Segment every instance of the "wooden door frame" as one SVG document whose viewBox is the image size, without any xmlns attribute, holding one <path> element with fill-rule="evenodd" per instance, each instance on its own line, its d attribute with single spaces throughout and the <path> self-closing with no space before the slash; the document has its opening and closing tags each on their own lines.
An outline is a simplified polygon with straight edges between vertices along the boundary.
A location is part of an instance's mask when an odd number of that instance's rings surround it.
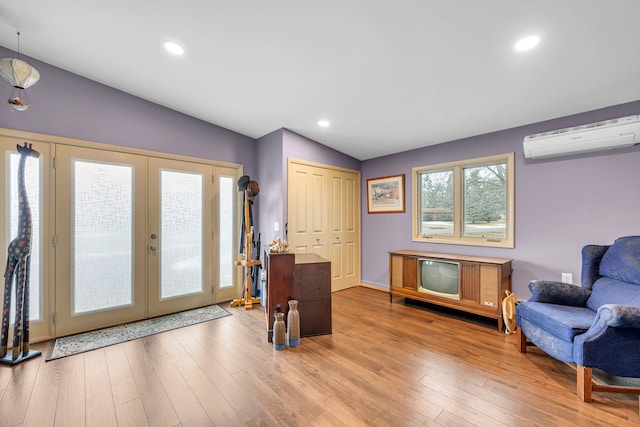
<svg viewBox="0 0 640 427">
<path fill-rule="evenodd" d="M 51 230 L 53 225 L 51 221 L 53 205 L 50 198 L 54 184 L 53 180 L 49 179 L 50 173 L 51 159 L 53 155 L 53 145 L 48 143 L 27 138 L 20 138 L 16 136 L 0 133 L 0 144 L 8 143 L 11 151 L 17 153 L 15 145 L 21 145 L 25 142 L 31 143 L 40 153 L 40 177 L 42 181 L 40 188 L 40 260 L 41 266 L 40 275 L 41 289 L 40 320 L 36 322 L 30 321 L 30 341 L 33 342 L 46 340 L 51 338 L 51 315 L 53 308 L 49 302 L 53 300 L 50 294 L 51 288 L 48 284 L 52 281 L 51 273 L 53 269 L 51 265 L 51 246 L 50 242 Z M 4 237 L 8 220 L 6 209 L 1 209 L 0 214 L 0 223 L 4 229 L 0 234 Z M 5 193 L 6 185 L 0 191 L 4 205 L 8 195 Z M 12 289 L 12 300 L 15 305 L 15 280 Z M 1 252 L 5 255 L 2 259 L 6 261 L 6 246 L 2 243 L 4 248 Z M 14 333 L 11 326 L 9 333 L 9 343 Z M 1 161 L 5 167 L 7 159 L 3 155 Z M 0 179 L 3 184 L 6 175 Z M 35 200 L 30 199 L 32 206 Z M 32 265 L 31 274 L 34 272 Z"/>
<path fill-rule="evenodd" d="M 48 324 L 48 332 L 36 335 L 31 331 L 31 342 L 37 342 L 57 337 L 55 328 L 56 292 L 56 276 L 55 251 L 53 247 L 54 235 L 56 231 L 56 222 L 55 207 L 56 203 L 55 150 L 58 145 L 88 148 L 112 152 L 162 158 L 181 161 L 212 165 L 216 171 L 220 168 L 226 169 L 225 176 L 235 175 L 236 180 L 244 173 L 242 164 L 220 161 L 135 148 L 55 136 L 4 128 L 0 128 L 0 138 L 13 139 L 35 143 L 47 144 L 50 148 L 49 163 L 43 165 L 43 179 L 49 181 L 43 185 L 43 209 L 49 209 L 49 216 L 42 218 L 42 260 L 44 269 L 42 273 L 43 287 L 42 294 L 43 302 L 42 307 L 44 319 Z M 227 288 L 217 296 L 214 293 L 214 303 L 230 300 L 240 295 L 242 288 L 242 270 L 234 266 L 234 283 L 232 288 Z M 235 196 L 234 204 L 237 213 L 241 211 L 241 198 Z M 238 235 L 239 229 L 237 219 L 234 218 L 234 235 Z M 237 253 L 237 243 L 234 239 L 234 253 Z M 229 295 L 234 292 L 233 298 Z M 230 171 L 236 172 L 231 175 Z M 215 252 L 217 257 L 217 248 Z"/>
</svg>

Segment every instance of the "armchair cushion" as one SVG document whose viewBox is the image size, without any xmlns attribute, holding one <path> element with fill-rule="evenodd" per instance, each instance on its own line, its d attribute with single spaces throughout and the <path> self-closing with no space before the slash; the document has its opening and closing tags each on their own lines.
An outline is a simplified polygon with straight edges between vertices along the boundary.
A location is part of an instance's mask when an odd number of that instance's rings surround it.
<svg viewBox="0 0 640 427">
<path fill-rule="evenodd" d="M 640 286 L 640 236 L 619 237 L 604 254 L 600 263 L 599 272 L 600 276 L 607 277 Z"/>
<path fill-rule="evenodd" d="M 533 295 L 528 301 L 581 307 L 585 307 L 588 299 L 591 293 L 591 289 L 586 289 L 581 287 L 555 281 L 534 280 L 529 283 L 529 289 Z"/>
<path fill-rule="evenodd" d="M 613 304 L 633 306 L 640 306 L 640 286 L 635 284 L 628 283 L 607 277 L 602 277 L 596 281 L 592 289 L 591 295 L 588 300 L 586 306 L 592 310 L 596 311 L 602 306 L 606 304 Z"/>
<path fill-rule="evenodd" d="M 518 315 L 527 319 L 534 325 L 546 331 L 567 342 L 572 342 L 575 336 L 586 332 L 591 326 L 596 316 L 595 312 L 585 307 L 567 306 L 528 301 L 527 303 L 518 307 Z"/>
</svg>

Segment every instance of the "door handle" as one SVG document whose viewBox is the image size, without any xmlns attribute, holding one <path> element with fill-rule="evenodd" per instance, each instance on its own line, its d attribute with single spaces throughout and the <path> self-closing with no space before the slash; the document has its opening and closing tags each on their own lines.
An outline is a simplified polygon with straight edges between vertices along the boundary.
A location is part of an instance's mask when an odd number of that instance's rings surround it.
<svg viewBox="0 0 640 427">
<path fill-rule="evenodd" d="M 158 248 L 157 245 L 152 245 L 151 244 L 150 249 L 152 252 L 156 252 Z"/>
</svg>

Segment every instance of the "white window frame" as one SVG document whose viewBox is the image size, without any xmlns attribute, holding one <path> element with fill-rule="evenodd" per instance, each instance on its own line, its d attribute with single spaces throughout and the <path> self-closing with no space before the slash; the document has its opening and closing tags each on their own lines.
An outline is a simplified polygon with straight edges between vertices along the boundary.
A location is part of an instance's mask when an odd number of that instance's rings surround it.
<svg viewBox="0 0 640 427">
<path fill-rule="evenodd" d="M 514 220 L 515 216 L 514 209 L 514 159 L 514 152 L 441 164 L 416 167 L 412 169 L 412 241 L 421 242 L 480 246 L 514 248 Z M 490 165 L 505 162 L 507 166 L 506 189 L 506 225 L 505 230 L 506 234 L 505 238 L 483 237 L 469 237 L 463 235 L 464 223 L 464 206 L 463 177 L 464 169 Z M 432 235 L 423 235 L 421 227 L 422 218 L 421 211 L 421 187 L 419 178 L 421 174 L 441 171 L 452 170 L 454 175 L 454 203 L 453 214 L 454 230 L 452 236 Z"/>
</svg>

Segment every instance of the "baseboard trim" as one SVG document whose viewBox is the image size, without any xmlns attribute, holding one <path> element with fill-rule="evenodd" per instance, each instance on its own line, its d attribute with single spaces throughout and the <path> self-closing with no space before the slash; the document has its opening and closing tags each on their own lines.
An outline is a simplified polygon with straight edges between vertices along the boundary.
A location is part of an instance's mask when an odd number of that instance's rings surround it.
<svg viewBox="0 0 640 427">
<path fill-rule="evenodd" d="M 360 283 L 359 286 L 360 287 L 376 290 L 376 291 L 380 291 L 385 293 L 389 293 L 389 290 L 384 288 L 381 288 L 376 286 Z"/>
</svg>

